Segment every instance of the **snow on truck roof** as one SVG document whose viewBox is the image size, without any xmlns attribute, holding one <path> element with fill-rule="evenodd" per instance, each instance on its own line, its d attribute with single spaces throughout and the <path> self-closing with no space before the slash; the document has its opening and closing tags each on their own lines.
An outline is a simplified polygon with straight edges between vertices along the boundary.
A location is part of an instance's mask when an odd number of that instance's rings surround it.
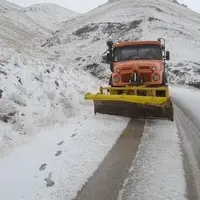
<svg viewBox="0 0 200 200">
<path fill-rule="evenodd" d="M 127 46 L 142 45 L 161 45 L 161 42 L 159 41 L 128 41 L 124 42 L 119 42 L 114 44 L 114 47 L 120 47 Z"/>
</svg>

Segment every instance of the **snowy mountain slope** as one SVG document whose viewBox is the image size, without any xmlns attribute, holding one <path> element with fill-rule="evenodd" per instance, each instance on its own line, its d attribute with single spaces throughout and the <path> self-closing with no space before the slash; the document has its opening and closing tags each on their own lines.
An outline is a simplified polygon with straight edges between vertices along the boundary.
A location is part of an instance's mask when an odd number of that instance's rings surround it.
<svg viewBox="0 0 200 200">
<path fill-rule="evenodd" d="M 84 68 L 88 62 L 91 64 L 101 65 L 101 71 L 109 67 L 101 63 L 101 55 L 106 51 L 106 41 L 111 38 L 115 41 L 125 39 L 133 40 L 134 39 L 138 40 L 145 39 L 156 39 L 163 36 L 166 40 L 166 48 L 171 51 L 171 59 L 168 70 L 171 82 L 183 83 L 199 79 L 199 70 L 200 34 L 200 15 L 175 1 L 168 1 L 160 0 L 156 1 L 150 0 L 139 1 L 125 0 L 114 0 L 116 1 L 111 1 L 83 15 L 77 17 L 73 20 L 70 20 L 65 23 L 63 29 L 56 34 L 43 45 L 59 52 L 65 57 L 66 57 L 76 61 L 76 58 L 81 61 L 76 63 Z M 84 62 L 78 57 L 83 57 Z M 93 71 L 95 71 L 95 67 L 93 67 Z"/>
<path fill-rule="evenodd" d="M 42 39 L 46 38 L 44 37 L 49 37 L 50 35 L 47 30 L 39 25 L 33 20 L 29 17 L 23 13 L 17 10 L 15 10 L 11 9 L 6 12 L 0 12 L 0 24 L 1 30 L 0 35 L 1 33 L 2 37 L 5 37 L 18 40 L 22 42 L 26 42 L 30 41 L 31 44 L 31 42 L 36 43 Z"/>
<path fill-rule="evenodd" d="M 4 8 L 6 10 L 11 9 L 9 8 L 16 9 L 20 10 L 21 8 L 21 7 L 17 5 L 10 2 L 4 0 L 0 0 L 0 9 Z"/>
<path fill-rule="evenodd" d="M 45 3 L 41 4 L 36 4 L 26 8 L 22 9 L 23 12 L 34 20 L 39 24 L 44 27 L 51 30 L 56 30 L 60 28 L 62 22 L 66 21 L 79 15 L 79 13 L 72 11 L 66 8 L 64 8 L 55 4 L 48 3 Z"/>
<path fill-rule="evenodd" d="M 20 41 L 26 43 L 26 42 L 35 43 L 39 42 L 46 37 L 49 37 L 51 34 L 47 32 L 44 28 L 40 26 L 33 20 L 29 17 L 27 16 L 23 13 L 17 10 L 11 10 L 5 13 L 0 13 L 0 19 L 1 17 L 0 24 L 1 30 L 0 35 L 1 33 L 2 37 L 9 39 L 15 39 Z"/>
<path fill-rule="evenodd" d="M 73 93 L 79 94 L 83 91 L 78 87 L 78 82 L 74 83 L 73 72 L 65 71 L 65 64 L 59 62 L 55 62 L 57 55 L 54 51 L 47 52 L 39 46 L 48 38 L 51 37 L 51 33 L 46 29 L 39 25 L 31 18 L 22 12 L 7 6 L 7 9 L 0 10 L 0 105 L 0 122 L 1 124 L 0 145 L 4 150 L 4 142 L 8 141 L 12 142 L 8 146 L 16 145 L 18 138 L 21 143 L 20 137 L 21 132 L 30 135 L 33 129 L 53 123 L 57 121 L 61 123 L 66 122 L 67 117 L 71 116 L 74 111 L 71 108 L 71 98 L 75 103 L 75 98 Z M 71 93 L 71 84 L 77 85 Z M 69 83 L 65 82 L 70 79 Z M 87 77 L 89 82 L 90 77 Z M 64 85 L 61 86 L 61 81 Z M 7 138 L 12 138 L 11 140 Z"/>
<path fill-rule="evenodd" d="M 11 4 L 11 5 L 5 1 L 0 1 L 0 60 L 5 60 L 5 61 L 9 58 L 11 58 L 14 54 L 19 53 L 25 52 L 31 56 L 37 54 L 37 52 L 40 52 L 40 54 L 43 54 L 44 50 L 39 50 L 37 46 L 37 45 L 42 43 L 49 37 L 51 37 L 51 32 L 38 24 L 31 18 L 19 10 L 14 8 L 16 7 Z"/>
</svg>

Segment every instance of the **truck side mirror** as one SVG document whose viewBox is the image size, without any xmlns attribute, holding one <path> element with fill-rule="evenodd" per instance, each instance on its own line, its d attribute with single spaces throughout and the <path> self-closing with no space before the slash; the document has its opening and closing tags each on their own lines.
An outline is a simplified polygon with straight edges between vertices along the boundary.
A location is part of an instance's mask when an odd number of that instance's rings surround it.
<svg viewBox="0 0 200 200">
<path fill-rule="evenodd" d="M 112 60 L 111 54 L 109 53 L 107 53 L 107 64 L 110 64 L 110 68 L 111 72 L 114 72 Z"/>
<path fill-rule="evenodd" d="M 110 63 L 111 59 L 110 61 L 110 53 L 107 53 L 107 63 Z"/>
<path fill-rule="evenodd" d="M 170 52 L 168 51 L 166 51 L 166 60 L 170 60 Z"/>
</svg>

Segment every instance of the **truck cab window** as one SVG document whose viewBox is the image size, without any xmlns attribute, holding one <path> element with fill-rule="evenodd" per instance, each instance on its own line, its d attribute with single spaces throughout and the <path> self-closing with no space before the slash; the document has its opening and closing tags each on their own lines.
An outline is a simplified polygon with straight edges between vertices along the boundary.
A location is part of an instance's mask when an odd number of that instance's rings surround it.
<svg viewBox="0 0 200 200">
<path fill-rule="evenodd" d="M 135 46 L 130 46 L 122 47 L 118 47 L 114 49 L 114 61 L 116 62 L 128 60 L 141 59 L 149 59 L 162 60 L 162 50 L 160 46 L 156 45 L 139 45 Z"/>
</svg>

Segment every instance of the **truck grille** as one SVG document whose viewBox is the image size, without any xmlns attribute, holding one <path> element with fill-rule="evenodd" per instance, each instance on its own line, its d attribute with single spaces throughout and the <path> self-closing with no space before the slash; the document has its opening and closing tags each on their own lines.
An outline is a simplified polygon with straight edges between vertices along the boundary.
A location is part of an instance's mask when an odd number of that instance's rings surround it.
<svg viewBox="0 0 200 200">
<path fill-rule="evenodd" d="M 148 66 L 139 66 L 139 70 L 150 70 L 150 67 Z"/>
<path fill-rule="evenodd" d="M 151 81 L 151 77 L 150 74 L 143 73 L 145 74 L 141 74 L 141 75 L 143 82 L 150 82 Z M 127 75 L 122 75 L 121 77 L 121 81 L 124 83 L 129 83 L 129 81 L 131 77 L 131 75 L 129 74 L 125 74 Z"/>
</svg>

